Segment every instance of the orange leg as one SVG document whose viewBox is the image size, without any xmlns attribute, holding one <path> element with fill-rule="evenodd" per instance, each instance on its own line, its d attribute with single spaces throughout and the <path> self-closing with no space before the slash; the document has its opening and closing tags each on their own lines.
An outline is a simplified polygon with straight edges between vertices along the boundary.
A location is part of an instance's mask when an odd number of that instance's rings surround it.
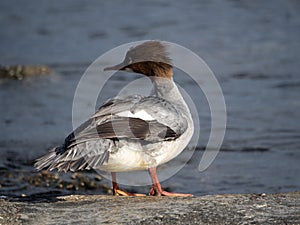
<svg viewBox="0 0 300 225">
<path fill-rule="evenodd" d="M 113 191 L 113 195 L 118 196 L 145 196 L 145 194 L 133 193 L 131 193 L 124 191 L 120 189 L 119 189 L 116 179 L 116 173 L 114 172 L 111 173 L 112 177 Z"/>
<path fill-rule="evenodd" d="M 154 168 L 149 168 L 149 173 L 151 177 L 152 181 L 152 187 L 149 193 L 149 195 L 156 196 L 178 196 L 183 197 L 194 196 L 191 194 L 175 193 L 169 192 L 162 190 L 160 183 L 157 176 L 156 170 L 155 166 Z"/>
</svg>

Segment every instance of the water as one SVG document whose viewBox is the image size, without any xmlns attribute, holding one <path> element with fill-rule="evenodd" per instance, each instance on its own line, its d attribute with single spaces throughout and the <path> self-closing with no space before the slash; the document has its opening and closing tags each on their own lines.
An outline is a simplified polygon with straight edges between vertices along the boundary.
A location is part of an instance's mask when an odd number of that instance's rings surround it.
<svg viewBox="0 0 300 225">
<path fill-rule="evenodd" d="M 81 75 L 91 62 L 105 52 L 123 43 L 146 39 L 158 39 L 178 43 L 192 50 L 202 57 L 214 72 L 219 81 L 224 93 L 228 114 L 227 130 L 222 150 L 214 162 L 206 171 L 199 173 L 197 167 L 208 139 L 210 126 L 210 112 L 204 96 L 192 80 L 175 70 L 175 80 L 190 94 L 197 106 L 199 112 L 201 125 L 201 135 L 198 145 L 198 149 L 189 162 L 181 171 L 162 184 L 172 190 L 190 192 L 197 195 L 223 193 L 239 193 L 293 191 L 300 189 L 299 169 L 300 149 L 300 101 L 299 97 L 300 83 L 299 71 L 300 55 L 299 30 L 300 26 L 299 1 L 274 1 L 270 2 L 254 1 L 187 1 L 183 2 L 142 0 L 138 4 L 134 1 L 99 2 L 65 1 L 56 2 L 44 1 L 1 1 L 0 6 L 0 24 L 2 28 L 0 35 L 0 63 L 4 65 L 9 64 L 46 64 L 54 71 L 51 75 L 19 81 L 1 81 L 0 87 L 1 106 L 0 127 L 1 183 L 0 194 L 8 196 L 52 191 L 51 187 L 35 189 L 23 180 L 10 180 L 8 174 L 18 170 L 29 176 L 33 174 L 32 162 L 37 157 L 45 153 L 47 149 L 61 143 L 66 135 L 72 130 L 71 115 L 73 95 Z M 138 76 L 127 77 L 113 76 L 110 83 L 101 93 L 99 104 L 107 98 L 112 96 L 127 83 L 133 80 Z"/>
</svg>

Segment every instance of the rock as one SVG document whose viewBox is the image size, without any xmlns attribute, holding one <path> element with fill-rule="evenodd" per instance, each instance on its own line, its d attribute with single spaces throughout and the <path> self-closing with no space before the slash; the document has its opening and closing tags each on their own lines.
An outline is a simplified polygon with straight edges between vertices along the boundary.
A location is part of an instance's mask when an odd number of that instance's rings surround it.
<svg viewBox="0 0 300 225">
<path fill-rule="evenodd" d="M 22 220 L 21 221 L 19 213 L 19 209 L 16 205 L 16 204 L 8 202 L 4 200 L 0 199 L 0 223 L 1 225 L 12 224 L 21 224 Z"/>
<path fill-rule="evenodd" d="M 283 193 L 267 195 L 263 194 L 259 195 L 255 194 L 218 195 L 210 196 L 184 198 L 180 197 L 119 197 L 99 195 L 74 195 L 57 197 L 55 202 L 41 202 L 37 203 L 27 202 L 11 202 L 0 200 L 0 224 L 40 224 L 112 224 L 249 224 L 253 223 L 264 224 L 300 224 L 300 192 L 293 193 Z"/>
<path fill-rule="evenodd" d="M 50 74 L 51 71 L 49 67 L 44 65 L 13 65 L 11 66 L 0 66 L 0 79 L 16 79 L 21 80 L 27 77 L 30 77 L 38 75 L 46 74 Z"/>
</svg>

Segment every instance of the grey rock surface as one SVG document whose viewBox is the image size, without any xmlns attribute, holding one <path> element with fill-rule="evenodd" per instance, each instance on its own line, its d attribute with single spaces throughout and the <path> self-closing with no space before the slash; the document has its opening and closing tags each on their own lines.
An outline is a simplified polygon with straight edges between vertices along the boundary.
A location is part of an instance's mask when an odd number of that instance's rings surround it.
<svg viewBox="0 0 300 225">
<path fill-rule="evenodd" d="M 300 224 L 300 192 L 294 192 L 292 193 L 283 193 L 267 195 L 265 194 L 252 194 L 218 195 L 186 198 L 154 197 L 120 197 L 97 195 L 92 195 L 86 196 L 80 195 L 76 195 L 57 197 L 57 201 L 53 202 L 42 202 L 38 203 L 28 202 L 9 202 L 4 200 L 0 201 L 0 224 Z"/>
</svg>

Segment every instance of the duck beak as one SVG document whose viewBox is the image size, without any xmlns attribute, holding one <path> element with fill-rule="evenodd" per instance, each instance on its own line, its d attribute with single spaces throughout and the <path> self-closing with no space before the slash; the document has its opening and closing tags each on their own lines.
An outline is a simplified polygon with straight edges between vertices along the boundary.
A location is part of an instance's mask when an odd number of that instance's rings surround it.
<svg viewBox="0 0 300 225">
<path fill-rule="evenodd" d="M 126 66 L 123 62 L 114 66 L 104 68 L 104 71 L 121 70 L 125 70 L 127 65 Z"/>
</svg>

